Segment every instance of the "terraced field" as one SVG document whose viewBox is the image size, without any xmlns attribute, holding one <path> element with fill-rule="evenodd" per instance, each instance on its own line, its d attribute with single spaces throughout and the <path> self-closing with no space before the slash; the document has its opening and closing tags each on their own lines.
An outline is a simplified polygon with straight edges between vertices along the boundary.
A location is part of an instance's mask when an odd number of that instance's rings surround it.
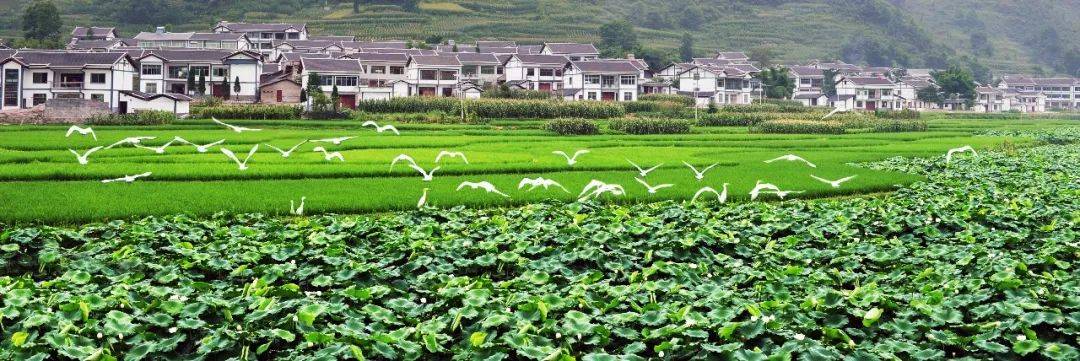
<svg viewBox="0 0 1080 361">
<path fill-rule="evenodd" d="M 753 135 L 738 127 L 698 128 L 690 135 L 642 136 L 613 135 L 558 137 L 539 129 L 542 123 L 527 121 L 494 122 L 487 125 L 400 125 L 401 135 L 378 134 L 354 121 L 232 121 L 264 130 L 237 134 L 208 121 L 190 120 L 167 126 L 143 127 L 96 127 L 97 141 L 88 136 L 65 137 L 65 127 L 9 126 L 0 128 L 0 203 L 11 205 L 0 214 L 0 222 L 72 222 L 182 213 L 204 216 L 218 212 L 261 212 L 269 214 L 288 214 L 290 202 L 306 197 L 306 214 L 379 212 L 415 208 L 425 188 L 430 188 L 428 204 L 436 207 L 471 206 L 505 206 L 553 199 L 567 201 L 576 199 L 585 185 L 595 179 L 624 186 L 626 196 L 602 196 L 609 202 L 637 202 L 669 199 L 688 200 L 704 185 L 720 190 L 729 182 L 730 201 L 746 201 L 757 180 L 772 183 L 785 190 L 806 191 L 789 197 L 805 198 L 838 196 L 886 191 L 921 178 L 915 175 L 859 168 L 849 163 L 880 160 L 895 156 L 939 157 L 948 149 L 969 144 L 980 150 L 999 147 L 1005 142 L 1019 146 L 1032 140 L 974 135 L 988 129 L 1052 128 L 1068 123 L 1055 121 L 932 121 L 929 132 L 835 135 Z M 68 148 L 81 152 L 131 136 L 155 136 L 143 145 L 160 146 L 177 135 L 199 145 L 224 139 L 222 146 L 243 156 L 254 146 L 261 145 L 244 171 L 215 147 L 202 154 L 189 145 L 172 145 L 162 154 L 128 145 L 96 152 L 81 166 Z M 454 158 L 443 159 L 432 182 L 424 182 L 418 172 L 400 164 L 391 171 L 389 164 L 398 154 L 410 154 L 424 170 L 430 170 L 439 151 L 463 151 L 470 164 Z M 637 173 L 628 160 L 646 167 L 664 165 L 644 179 L 650 184 L 675 184 L 652 195 L 634 179 Z M 286 149 L 305 140 L 355 135 L 340 145 L 307 143 L 286 159 L 267 145 Z M 555 180 L 569 190 L 517 189 L 522 178 L 539 176 Z M 462 181 L 489 181 L 510 197 L 469 189 L 455 190 Z M 102 184 L 101 180 L 152 171 L 152 176 L 130 183 Z M 552 151 L 572 151 L 589 149 L 573 167 Z M 328 161 L 312 149 L 320 144 L 343 155 L 344 161 Z M 811 178 L 811 174 L 828 179 L 858 176 L 837 189 Z M 767 164 L 763 161 L 794 153 L 817 165 L 781 161 Z M 683 161 L 698 167 L 718 164 L 699 181 Z M 776 200 L 772 194 L 761 199 Z"/>
</svg>

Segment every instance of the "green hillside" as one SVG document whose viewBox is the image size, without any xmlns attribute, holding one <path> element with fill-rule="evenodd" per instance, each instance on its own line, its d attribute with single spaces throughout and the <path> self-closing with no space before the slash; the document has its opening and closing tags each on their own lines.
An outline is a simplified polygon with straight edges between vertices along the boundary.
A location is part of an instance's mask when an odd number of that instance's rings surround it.
<svg viewBox="0 0 1080 361">
<path fill-rule="evenodd" d="M 960 0 L 951 1 L 917 0 L 703 0 L 675 0 L 662 2 L 643 0 L 427 0 L 410 7 L 412 1 L 362 0 L 359 13 L 354 13 L 352 1 L 316 0 L 286 0 L 270 2 L 253 0 L 57 0 L 67 25 L 86 24 L 119 26 L 128 34 L 166 24 L 173 30 L 207 30 L 216 20 L 306 22 L 315 33 L 357 35 L 363 38 L 425 39 L 434 35 L 464 41 L 479 38 L 513 39 L 526 44 L 542 41 L 597 41 L 598 26 L 614 19 L 628 19 L 637 26 L 640 40 L 649 47 L 675 52 L 682 32 L 694 33 L 696 49 L 702 54 L 719 49 L 771 48 L 777 60 L 794 61 L 838 58 L 877 65 L 942 66 L 968 55 L 1000 72 L 1038 71 L 1061 72 L 1070 68 L 1061 61 L 1069 49 L 1080 47 L 1080 21 L 1080 4 L 1053 0 L 1014 1 Z M 28 1 L 0 0 L 0 35 L 18 37 L 21 9 Z M 1049 37 L 1058 47 L 1046 44 L 1045 28 L 1057 31 L 1057 37 Z M 984 34 L 986 39 L 972 39 L 972 33 Z"/>
</svg>

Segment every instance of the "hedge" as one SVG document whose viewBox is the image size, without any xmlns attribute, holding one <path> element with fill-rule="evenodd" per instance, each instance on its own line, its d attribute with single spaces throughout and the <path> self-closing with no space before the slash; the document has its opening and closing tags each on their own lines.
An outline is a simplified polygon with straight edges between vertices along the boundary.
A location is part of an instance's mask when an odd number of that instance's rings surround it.
<svg viewBox="0 0 1080 361">
<path fill-rule="evenodd" d="M 178 118 L 174 112 L 165 111 L 147 110 L 126 114 L 109 114 L 92 116 L 84 121 L 85 124 L 96 125 L 161 125 L 170 124 Z"/>
<path fill-rule="evenodd" d="M 845 126 L 840 122 L 828 120 L 822 121 L 817 121 L 785 119 L 779 120 L 771 120 L 758 123 L 751 127 L 751 132 L 758 133 L 781 134 L 844 134 L 846 131 Z"/>
<path fill-rule="evenodd" d="M 613 120 L 608 127 L 613 130 L 629 134 L 641 135 L 648 134 L 681 134 L 690 132 L 692 122 L 684 120 L 657 118 L 626 118 Z"/>
<path fill-rule="evenodd" d="M 570 102 L 543 100 L 498 99 L 475 99 L 463 101 L 459 99 L 436 97 L 405 97 L 386 100 L 367 100 L 359 102 L 357 110 L 375 113 L 410 113 L 434 111 L 440 111 L 448 113 L 459 113 L 462 103 L 469 112 L 483 118 L 524 118 L 541 119 L 566 118 L 582 118 L 597 119 L 619 117 L 625 114 L 623 105 L 613 102 L 602 102 L 580 101 Z"/>
<path fill-rule="evenodd" d="M 578 118 L 561 118 L 550 120 L 545 124 L 544 129 L 561 135 L 592 135 L 599 134 L 599 128 L 594 121 L 588 119 Z"/>
<path fill-rule="evenodd" d="M 774 115 L 769 113 L 708 113 L 698 114 L 697 126 L 750 126 L 765 121 L 778 118 Z"/>
<path fill-rule="evenodd" d="M 206 119 L 211 117 L 225 119 L 256 119 L 260 120 L 269 119 L 299 119 L 302 115 L 302 110 L 299 106 L 281 105 L 225 105 L 221 106 L 199 107 L 192 107 L 192 116 L 198 118 Z"/>
</svg>

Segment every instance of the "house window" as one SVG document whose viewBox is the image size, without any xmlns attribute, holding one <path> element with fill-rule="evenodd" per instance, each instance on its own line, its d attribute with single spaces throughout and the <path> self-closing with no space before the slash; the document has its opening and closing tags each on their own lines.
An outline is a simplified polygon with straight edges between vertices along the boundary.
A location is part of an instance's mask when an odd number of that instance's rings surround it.
<svg viewBox="0 0 1080 361">
<path fill-rule="evenodd" d="M 156 65 L 146 64 L 142 66 L 142 75 L 162 75 L 162 65 Z"/>
<path fill-rule="evenodd" d="M 95 101 L 104 102 L 104 94 L 91 94 L 90 99 Z"/>
<path fill-rule="evenodd" d="M 863 102 L 861 101 L 857 101 L 856 107 L 858 108 L 862 108 L 863 106 Z"/>
<path fill-rule="evenodd" d="M 495 74 L 495 66 L 481 66 L 480 69 L 480 73 L 483 74 Z"/>
<path fill-rule="evenodd" d="M 168 77 L 174 79 L 179 79 L 187 77 L 187 67 L 177 66 L 170 66 L 168 69 Z"/>
<path fill-rule="evenodd" d="M 104 84 L 106 81 L 106 74 L 100 73 L 92 73 L 90 77 L 90 83 L 97 84 Z"/>
<path fill-rule="evenodd" d="M 385 74 L 386 72 L 386 67 L 384 66 L 374 66 L 370 67 L 370 72 L 373 74 Z"/>
<path fill-rule="evenodd" d="M 535 74 L 535 69 L 533 68 L 527 68 L 527 76 L 534 76 Z"/>
<path fill-rule="evenodd" d="M 47 99 L 47 98 L 46 94 L 42 94 L 38 93 L 40 94 L 33 94 L 32 97 L 32 105 L 35 106 L 44 103 Z"/>
<path fill-rule="evenodd" d="M 504 69 L 503 66 L 497 66 L 496 69 L 496 74 L 502 74 L 504 73 Z M 1080 88 L 1076 89 L 1079 91 L 1080 91 Z"/>
<path fill-rule="evenodd" d="M 400 66 L 391 66 L 389 68 L 390 70 L 390 74 L 396 74 L 401 75 L 399 74 L 404 74 L 404 67 Z"/>
<path fill-rule="evenodd" d="M 320 75 L 319 78 L 319 84 L 322 86 L 333 86 L 334 84 L 334 76 Z"/>
<path fill-rule="evenodd" d="M 208 66 L 191 66 L 191 71 L 197 79 L 200 75 L 210 75 L 209 68 Z"/>
<path fill-rule="evenodd" d="M 438 72 L 439 71 L 433 70 L 421 70 L 421 80 L 437 80 Z"/>
<path fill-rule="evenodd" d="M 228 68 L 222 67 L 217 67 L 213 68 L 213 76 L 216 77 L 227 77 L 228 75 Z"/>
<path fill-rule="evenodd" d="M 586 75 L 585 74 L 584 79 L 585 84 L 599 84 L 601 80 L 601 79 L 600 75 Z"/>
<path fill-rule="evenodd" d="M 288 40 L 289 39 L 294 40 L 298 40 L 299 38 L 300 33 L 287 33 Z"/>
<path fill-rule="evenodd" d="M 574 83 L 574 78 L 572 77 L 568 78 L 567 77 L 568 85 L 572 86 Z"/>
<path fill-rule="evenodd" d="M 18 95 L 20 70 L 16 69 L 6 69 L 4 72 L 4 88 L 3 97 L 5 106 L 18 106 L 19 102 L 19 93 Z"/>
<path fill-rule="evenodd" d="M 157 83 L 146 83 L 145 86 L 145 92 L 151 94 L 157 94 L 158 92 Z"/>
<path fill-rule="evenodd" d="M 358 85 L 358 77 L 352 76 L 340 76 L 336 78 L 336 85 L 339 86 L 354 87 Z"/>
<path fill-rule="evenodd" d="M 455 80 L 457 77 L 457 73 L 453 71 L 442 71 L 440 75 L 440 79 L 443 80 Z"/>
<path fill-rule="evenodd" d="M 623 75 L 622 77 L 621 75 L 620 83 L 623 85 L 635 85 L 637 80 L 636 76 Z"/>
<path fill-rule="evenodd" d="M 588 92 L 588 99 L 591 100 L 597 100 L 597 93 L 595 92 Z"/>
<path fill-rule="evenodd" d="M 623 100 L 626 101 L 632 101 L 633 99 L 633 93 L 631 92 L 624 92 L 623 95 Z"/>
<path fill-rule="evenodd" d="M 553 76 L 554 72 L 553 69 L 540 69 L 539 72 L 540 76 L 544 76 L 549 77 Z"/>
<path fill-rule="evenodd" d="M 42 72 L 36 72 L 31 75 L 33 76 L 32 81 L 35 84 L 44 84 L 48 82 L 48 73 Z"/>
</svg>

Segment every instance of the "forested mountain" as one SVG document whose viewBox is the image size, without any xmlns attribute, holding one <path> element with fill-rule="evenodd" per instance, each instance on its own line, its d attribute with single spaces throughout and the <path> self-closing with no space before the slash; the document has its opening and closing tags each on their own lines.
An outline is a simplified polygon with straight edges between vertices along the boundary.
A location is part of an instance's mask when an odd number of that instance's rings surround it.
<svg viewBox="0 0 1080 361">
<path fill-rule="evenodd" d="M 206 30 L 218 20 L 307 22 L 314 33 L 350 34 L 366 38 L 443 39 L 508 38 L 524 43 L 543 41 L 598 41 L 599 25 L 623 18 L 635 25 L 640 43 L 661 53 L 676 57 L 683 33 L 693 34 L 695 52 L 702 54 L 718 49 L 754 51 L 756 57 L 780 61 L 838 58 L 849 62 L 910 67 L 943 67 L 953 63 L 971 67 L 978 73 L 992 69 L 998 72 L 1075 73 L 1080 66 L 1080 0 L 670 0 L 666 1 L 632 0 L 346 0 L 54 0 L 60 8 L 66 27 L 89 24 L 119 26 L 127 35 L 163 24 L 174 30 Z M 0 0 L 0 33 L 9 38 L 21 36 L 21 12 L 30 0 Z"/>
</svg>

